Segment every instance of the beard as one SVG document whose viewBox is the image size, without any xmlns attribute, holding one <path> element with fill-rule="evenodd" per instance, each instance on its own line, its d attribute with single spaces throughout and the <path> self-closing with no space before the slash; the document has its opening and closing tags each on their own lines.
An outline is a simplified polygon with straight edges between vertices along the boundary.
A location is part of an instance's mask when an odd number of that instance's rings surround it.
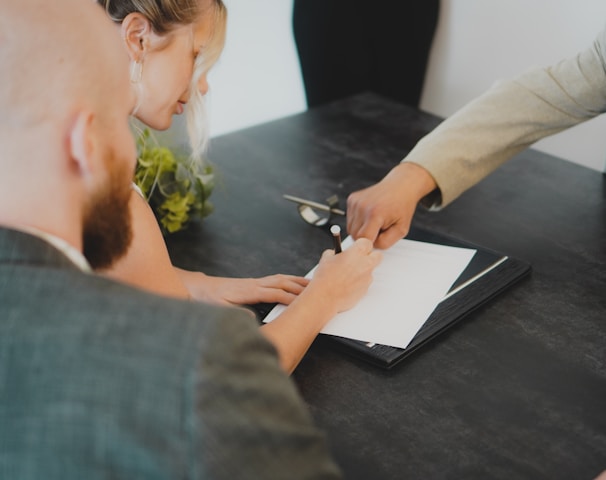
<svg viewBox="0 0 606 480">
<path fill-rule="evenodd" d="M 93 195 L 85 211 L 83 222 L 83 253 L 94 270 L 109 268 L 117 260 L 125 254 L 132 240 L 132 228 L 129 202 L 132 190 L 129 172 L 124 168 L 109 168 L 119 163 L 115 161 L 108 162 L 109 179 L 104 186 Z"/>
</svg>

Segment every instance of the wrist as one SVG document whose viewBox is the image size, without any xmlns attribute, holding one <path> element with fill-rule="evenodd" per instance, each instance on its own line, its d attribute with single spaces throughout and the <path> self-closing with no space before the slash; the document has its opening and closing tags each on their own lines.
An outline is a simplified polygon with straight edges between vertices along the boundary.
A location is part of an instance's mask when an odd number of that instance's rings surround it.
<svg viewBox="0 0 606 480">
<path fill-rule="evenodd" d="M 312 279 L 303 292 L 297 297 L 293 303 L 297 302 L 304 305 L 313 305 L 314 317 L 314 321 L 317 321 L 320 329 L 339 312 L 337 301 L 337 295 L 330 290 L 320 279 Z"/>
<path fill-rule="evenodd" d="M 415 163 L 403 161 L 391 170 L 385 178 L 387 180 L 396 182 L 398 185 L 403 186 L 408 193 L 413 197 L 416 203 L 437 189 L 437 185 L 431 174 L 423 167 Z"/>
</svg>

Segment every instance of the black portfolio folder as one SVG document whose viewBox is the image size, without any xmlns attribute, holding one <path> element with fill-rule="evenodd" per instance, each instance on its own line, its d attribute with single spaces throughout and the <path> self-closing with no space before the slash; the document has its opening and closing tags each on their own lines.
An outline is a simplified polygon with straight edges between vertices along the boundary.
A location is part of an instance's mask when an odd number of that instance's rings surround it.
<svg viewBox="0 0 606 480">
<path fill-rule="evenodd" d="M 450 246 L 475 249 L 476 253 L 466 268 L 455 282 L 446 296 L 440 303 L 410 343 L 405 349 L 380 344 L 376 344 L 325 334 L 319 335 L 324 339 L 328 339 L 332 345 L 341 349 L 346 353 L 353 355 L 380 367 L 388 369 L 397 364 L 409 355 L 452 326 L 476 309 L 498 295 L 531 272 L 531 268 L 529 264 L 483 247 L 422 229 L 412 227 L 406 239 Z M 266 316 L 274 305 L 260 304 L 254 307 L 262 318 Z"/>
<path fill-rule="evenodd" d="M 531 268 L 529 264 L 483 247 L 449 237 L 413 227 L 406 238 L 419 241 L 451 246 L 476 249 L 476 253 L 467 267 L 455 282 L 446 296 L 440 303 L 410 343 L 405 349 L 383 345 L 374 344 L 325 334 L 337 346 L 342 347 L 344 351 L 384 368 L 389 369 L 447 329 L 451 327 L 470 313 L 496 296 L 530 273 Z"/>
</svg>

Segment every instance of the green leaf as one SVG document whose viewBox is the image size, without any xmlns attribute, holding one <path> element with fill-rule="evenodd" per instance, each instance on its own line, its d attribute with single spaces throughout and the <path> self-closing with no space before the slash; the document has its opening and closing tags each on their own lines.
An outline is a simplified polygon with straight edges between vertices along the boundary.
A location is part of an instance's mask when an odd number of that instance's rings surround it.
<svg viewBox="0 0 606 480">
<path fill-rule="evenodd" d="M 170 149 L 158 145 L 148 128 L 144 129 L 137 139 L 138 157 L 134 181 L 142 191 L 154 213 L 164 234 L 173 233 L 187 227 L 192 218 L 202 219 L 212 213 L 213 207 L 208 200 L 214 188 L 215 179 L 213 169 L 210 165 L 193 163 L 187 158 L 175 155 Z"/>
</svg>

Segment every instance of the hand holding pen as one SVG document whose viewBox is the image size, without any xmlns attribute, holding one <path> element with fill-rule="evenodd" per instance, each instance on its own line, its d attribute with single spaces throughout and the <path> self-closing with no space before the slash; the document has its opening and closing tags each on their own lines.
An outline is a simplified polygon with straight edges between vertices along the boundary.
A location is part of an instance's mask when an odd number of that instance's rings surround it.
<svg viewBox="0 0 606 480">
<path fill-rule="evenodd" d="M 320 289 L 323 301 L 335 305 L 335 313 L 347 310 L 355 305 L 367 290 L 372 281 L 372 272 L 380 262 L 382 257 L 381 253 L 373 250 L 372 242 L 367 239 L 359 239 L 354 242 L 345 250 L 341 253 L 331 250 L 326 250 L 323 254 L 316 270 L 310 283 L 306 288 L 311 290 Z"/>
</svg>

